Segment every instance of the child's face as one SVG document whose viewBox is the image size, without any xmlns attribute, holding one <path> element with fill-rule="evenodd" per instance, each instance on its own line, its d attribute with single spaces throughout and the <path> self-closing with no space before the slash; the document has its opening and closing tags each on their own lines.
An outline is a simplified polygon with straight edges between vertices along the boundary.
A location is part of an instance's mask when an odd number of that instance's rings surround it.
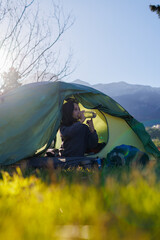
<svg viewBox="0 0 160 240">
<path fill-rule="evenodd" d="M 80 115 L 80 109 L 78 105 L 79 104 L 74 103 L 74 109 L 72 115 L 73 118 L 77 120 L 79 119 Z"/>
</svg>

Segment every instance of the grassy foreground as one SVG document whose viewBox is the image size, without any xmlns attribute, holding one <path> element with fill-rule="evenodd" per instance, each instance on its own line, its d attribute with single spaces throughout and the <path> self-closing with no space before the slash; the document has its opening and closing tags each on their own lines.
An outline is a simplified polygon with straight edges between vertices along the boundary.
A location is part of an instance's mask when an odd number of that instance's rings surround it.
<svg viewBox="0 0 160 240">
<path fill-rule="evenodd" d="M 5 170 L 1 170 L 0 187 L 0 239 L 25 240 L 36 239 L 40 240 L 59 239 L 123 239 L 135 240 L 142 239 L 148 240 L 155 239 L 160 239 L 160 186 L 159 177 L 160 173 L 158 165 L 154 166 L 150 165 L 144 169 L 113 169 L 100 171 L 96 169 L 92 170 L 85 170 L 81 169 L 71 170 L 34 170 L 30 171 L 24 170 L 22 171 L 18 168 L 13 172 Z"/>
</svg>

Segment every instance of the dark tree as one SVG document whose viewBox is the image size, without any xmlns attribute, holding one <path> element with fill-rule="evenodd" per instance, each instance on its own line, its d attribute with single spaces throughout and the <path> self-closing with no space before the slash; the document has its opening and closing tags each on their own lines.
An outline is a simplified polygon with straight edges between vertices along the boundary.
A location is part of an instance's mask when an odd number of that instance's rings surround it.
<svg viewBox="0 0 160 240">
<path fill-rule="evenodd" d="M 150 5 L 150 10 L 157 13 L 160 19 L 160 5 L 154 6 L 156 5 Z"/>
<path fill-rule="evenodd" d="M 1 86 L 1 90 L 2 88 L 4 93 L 5 93 L 13 89 L 14 88 L 16 88 L 22 85 L 21 84 L 18 80 L 20 79 L 20 77 L 19 73 L 15 68 L 11 67 L 13 68 L 10 68 L 8 72 L 4 72 L 2 75 L 2 79 L 3 79 Z"/>
</svg>

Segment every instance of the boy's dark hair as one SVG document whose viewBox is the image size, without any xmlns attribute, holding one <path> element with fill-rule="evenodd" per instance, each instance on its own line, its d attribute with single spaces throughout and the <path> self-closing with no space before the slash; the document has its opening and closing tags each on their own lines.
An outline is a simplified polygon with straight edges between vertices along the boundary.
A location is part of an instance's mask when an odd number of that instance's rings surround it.
<svg viewBox="0 0 160 240">
<path fill-rule="evenodd" d="M 78 104 L 78 101 L 77 103 L 76 99 L 69 98 L 65 101 L 67 102 L 63 104 L 62 109 L 62 114 L 61 127 L 62 125 L 65 126 L 71 126 L 74 122 L 78 121 L 74 119 L 72 115 L 73 115 L 74 105 L 74 103 Z"/>
</svg>

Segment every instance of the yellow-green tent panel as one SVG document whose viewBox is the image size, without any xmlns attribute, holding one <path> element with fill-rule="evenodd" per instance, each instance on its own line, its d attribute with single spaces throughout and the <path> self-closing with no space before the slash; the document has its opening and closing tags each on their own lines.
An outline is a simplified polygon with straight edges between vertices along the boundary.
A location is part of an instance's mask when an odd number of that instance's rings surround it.
<svg viewBox="0 0 160 240">
<path fill-rule="evenodd" d="M 142 151 L 146 152 L 142 143 L 138 137 L 135 133 L 125 121 L 126 120 L 120 119 L 122 118 L 112 116 L 108 114 L 104 113 L 105 116 L 108 123 L 108 141 L 106 145 L 96 156 L 103 157 L 108 153 L 115 147 L 123 144 L 130 145 L 135 147 Z"/>
</svg>

